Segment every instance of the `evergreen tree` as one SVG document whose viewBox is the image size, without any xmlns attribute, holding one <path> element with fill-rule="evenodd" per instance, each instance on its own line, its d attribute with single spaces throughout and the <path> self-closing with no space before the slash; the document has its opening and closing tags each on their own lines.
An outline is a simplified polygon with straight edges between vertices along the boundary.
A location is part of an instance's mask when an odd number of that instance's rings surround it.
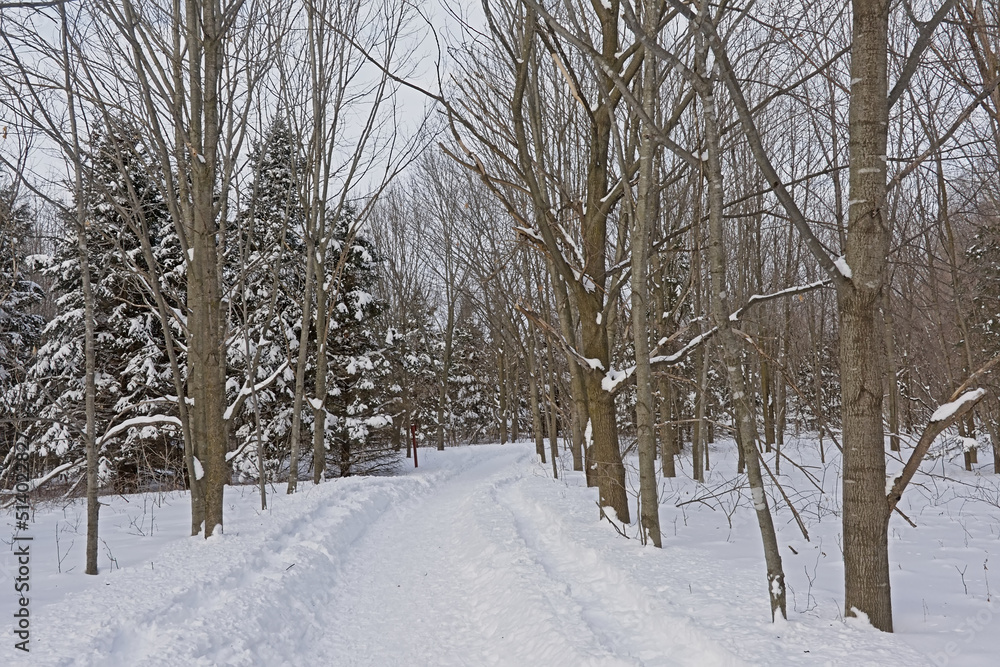
<svg viewBox="0 0 1000 667">
<path fill-rule="evenodd" d="M 23 396 L 15 388 L 25 377 L 25 371 L 40 340 L 44 319 L 33 311 L 44 295 L 41 287 L 29 277 L 26 267 L 26 240 L 31 233 L 32 217 L 26 204 L 16 202 L 12 188 L 0 186 L 0 421 L 0 461 L 5 460 L 14 443 L 17 432 L 24 427 L 18 418 L 30 413 L 22 409 Z"/>
<path fill-rule="evenodd" d="M 163 330 L 148 280 L 158 280 L 162 289 L 177 303 L 185 269 L 180 250 L 155 180 L 159 176 L 137 133 L 125 127 L 110 127 L 95 139 L 89 167 L 86 234 L 95 300 L 97 411 L 97 438 L 124 420 L 151 414 L 173 414 L 176 410 L 165 397 L 173 394 L 172 373 L 165 350 Z M 83 394 L 85 361 L 83 340 L 84 310 L 78 246 L 71 228 L 75 221 L 65 220 L 66 233 L 57 243 L 42 272 L 51 278 L 59 312 L 45 328 L 41 346 L 28 374 L 25 390 L 41 420 L 30 437 L 32 449 L 51 463 L 82 457 Z M 142 470 L 179 468 L 182 449 L 179 434 L 169 427 L 139 424 L 101 442 L 102 472 L 106 479 L 118 475 L 126 485 L 135 483 Z M 156 267 L 147 263 L 139 235 L 148 235 Z"/>
<path fill-rule="evenodd" d="M 392 467 L 399 458 L 390 442 L 387 428 L 392 422 L 391 411 L 392 393 L 389 389 L 391 366 L 386 347 L 387 336 L 376 333 L 377 317 L 385 304 L 373 295 L 377 279 L 378 260 L 373 245 L 362 235 L 352 233 L 353 217 L 349 211 L 337 221 L 333 234 L 333 251 L 325 280 L 334 285 L 328 344 L 329 367 L 327 380 L 328 394 L 325 400 L 328 416 L 327 438 L 330 464 L 343 476 L 380 471 Z"/>
<path fill-rule="evenodd" d="M 31 311 L 41 300 L 43 295 L 42 288 L 28 277 L 26 270 L 26 240 L 31 232 L 31 214 L 26 204 L 15 202 L 13 188 L 0 187 L 0 391 L 7 389 L 23 377 L 24 368 L 30 360 L 33 348 L 37 345 L 44 322 L 41 316 Z"/>
<path fill-rule="evenodd" d="M 410 447 L 411 434 L 409 430 L 411 424 L 417 425 L 419 438 L 425 437 L 421 427 L 431 428 L 436 417 L 440 363 L 440 352 L 443 346 L 437 331 L 431 320 L 432 311 L 423 292 L 418 292 L 387 325 L 386 346 L 385 356 L 389 364 L 390 415 L 392 419 L 392 436 L 394 448 Z"/>
<path fill-rule="evenodd" d="M 449 385 L 450 412 L 449 419 L 454 435 L 463 442 L 473 441 L 496 421 L 496 388 L 486 382 L 495 372 L 490 369 L 484 346 L 485 335 L 479 326 L 470 319 L 455 329 Z"/>
<path fill-rule="evenodd" d="M 284 460 L 291 423 L 294 388 L 293 352 L 298 348 L 302 319 L 301 296 L 304 279 L 302 266 L 304 213 L 300 204 L 294 143 L 287 125 L 280 119 L 274 121 L 255 154 L 255 178 L 245 199 L 246 205 L 237 218 L 234 231 L 235 241 L 228 247 L 225 268 L 225 283 L 231 294 L 233 338 L 228 353 L 230 379 L 226 385 L 231 403 L 243 387 L 249 388 L 248 377 L 253 372 L 253 384 L 260 385 L 276 374 L 271 382 L 248 397 L 233 424 L 235 455 L 233 463 L 241 477 L 252 479 L 258 476 L 256 409 L 260 415 L 260 432 L 266 469 L 275 471 Z"/>
</svg>

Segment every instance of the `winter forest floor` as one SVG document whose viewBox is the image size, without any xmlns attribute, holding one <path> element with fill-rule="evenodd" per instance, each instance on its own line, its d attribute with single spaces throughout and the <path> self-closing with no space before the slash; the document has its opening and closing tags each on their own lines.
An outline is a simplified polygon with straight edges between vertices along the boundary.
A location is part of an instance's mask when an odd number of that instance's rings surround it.
<svg viewBox="0 0 1000 667">
<path fill-rule="evenodd" d="M 16 598 L 9 585 L 0 596 L 0 614 L 6 620 L 0 664 L 133 666 L 146 665 L 514 665 L 518 666 L 637 665 L 996 665 L 1000 650 L 1000 620 L 990 590 L 991 565 L 1000 561 L 1000 483 L 993 475 L 964 472 L 948 454 L 926 463 L 900 508 L 919 525 L 914 529 L 897 516 L 890 523 L 890 552 L 896 634 L 888 635 L 842 616 L 838 456 L 835 448 L 820 465 L 816 439 L 791 439 L 784 453 L 802 469 L 782 460 L 780 479 L 810 533 L 806 541 L 776 490 L 773 495 L 789 595 L 788 622 L 770 623 L 761 544 L 746 491 L 739 493 L 731 440 L 712 445 L 712 467 L 703 486 L 692 483 L 685 471 L 660 486 L 664 549 L 642 546 L 632 525 L 622 538 L 608 521 L 598 521 L 595 491 L 586 488 L 581 473 L 563 470 L 558 481 L 535 458 L 532 444 L 491 445 L 420 451 L 420 469 L 405 468 L 399 476 L 337 479 L 287 497 L 275 486 L 263 513 L 254 487 L 228 487 L 226 534 L 207 540 L 186 537 L 189 509 L 184 493 L 106 497 L 102 515 L 101 575 L 82 575 L 85 522 L 81 503 L 37 506 L 31 527 L 31 658 L 13 649 L 11 618 Z M 13 557 L 6 551 L 0 563 L 7 581 L 13 581 Z M 5 536 L 13 534 L 13 518 L 4 514 Z"/>
</svg>

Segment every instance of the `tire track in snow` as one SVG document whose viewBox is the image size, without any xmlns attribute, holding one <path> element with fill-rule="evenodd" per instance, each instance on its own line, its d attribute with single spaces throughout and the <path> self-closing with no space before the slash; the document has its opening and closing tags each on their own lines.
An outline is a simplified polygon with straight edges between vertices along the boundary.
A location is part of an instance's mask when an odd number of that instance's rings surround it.
<svg viewBox="0 0 1000 667">
<path fill-rule="evenodd" d="M 242 534 L 227 534 L 207 540 L 195 538 L 174 540 L 156 558 L 156 570 L 129 568 L 105 575 L 104 585 L 68 597 L 60 604 L 40 609 L 34 623 L 32 664 L 134 666 L 301 664 L 295 657 L 300 641 L 312 631 L 324 629 L 316 619 L 317 611 L 333 602 L 333 580 L 345 555 L 389 507 L 433 491 L 435 486 L 459 474 L 477 459 L 464 456 L 464 466 L 440 469 L 428 474 L 381 478 L 352 478 L 333 480 L 319 487 L 308 487 L 295 496 L 275 498 L 274 508 L 251 524 L 229 522 L 230 531 L 243 529 Z"/>
<path fill-rule="evenodd" d="M 506 445 L 501 453 L 452 481 L 438 493 L 423 496 L 417 505 L 388 512 L 358 545 L 342 573 L 345 587 L 324 621 L 334 632 L 316 638 L 316 650 L 307 656 L 306 664 L 367 665 L 388 666 L 399 665 L 544 665 L 548 667 L 588 665 L 634 665 L 639 663 L 614 655 L 582 620 L 582 611 L 564 584 L 551 580 L 515 528 L 510 513 L 497 500 L 497 488 L 537 472 L 532 460 L 533 450 L 521 445 Z"/>
<path fill-rule="evenodd" d="M 526 495 L 523 480 L 506 485 L 497 498 L 508 507 L 518 531 L 553 580 L 563 582 L 583 611 L 583 619 L 617 654 L 633 656 L 642 665 L 689 665 L 699 667 L 733 667 L 748 664 L 720 645 L 686 618 L 673 613 L 643 586 L 599 550 L 573 537 L 557 513 Z"/>
</svg>

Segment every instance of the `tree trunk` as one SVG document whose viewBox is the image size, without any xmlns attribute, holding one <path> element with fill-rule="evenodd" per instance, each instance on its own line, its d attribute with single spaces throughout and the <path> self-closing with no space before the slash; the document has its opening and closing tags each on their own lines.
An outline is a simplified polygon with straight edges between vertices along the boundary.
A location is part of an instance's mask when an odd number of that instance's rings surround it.
<svg viewBox="0 0 1000 667">
<path fill-rule="evenodd" d="M 767 572 L 767 587 L 773 621 L 777 610 L 786 619 L 786 595 L 782 565 L 775 531 L 764 487 L 756 441 L 757 435 L 747 386 L 740 368 L 740 344 L 728 315 L 726 273 L 726 250 L 723 245 L 723 183 L 720 142 L 714 93 L 709 80 L 699 92 L 704 109 L 706 140 L 708 151 L 707 163 L 709 212 L 709 256 L 711 280 L 711 310 L 713 323 L 718 329 L 728 379 L 731 390 L 736 424 L 764 549 Z M 699 70 L 705 72 L 705 44 L 699 39 L 698 53 Z M 707 0 L 701 4 L 701 12 L 708 12 Z"/>
<path fill-rule="evenodd" d="M 586 143 L 585 202 L 579 221 L 582 266 L 578 272 L 568 265 L 547 217 L 551 215 L 547 188 L 539 184 L 537 170 L 544 153 L 538 144 L 529 141 L 525 116 L 525 101 L 529 102 L 534 129 L 540 122 L 541 109 L 538 90 L 529 85 L 532 66 L 537 70 L 537 59 L 533 57 L 533 42 L 537 27 L 537 14 L 529 7 L 525 18 L 511 102 L 513 125 L 521 170 L 531 194 L 540 230 L 562 277 L 572 285 L 573 298 L 580 315 L 582 354 L 592 362 L 597 370 L 588 369 L 586 375 L 587 402 L 592 444 L 586 465 L 597 481 L 601 511 L 611 507 L 622 522 L 630 522 L 624 467 L 621 458 L 613 394 L 602 389 L 602 381 L 610 366 L 609 339 L 609 318 L 615 311 L 604 312 L 606 300 L 610 300 L 607 269 L 608 216 L 615 199 L 609 199 L 609 159 L 615 107 L 619 99 L 610 75 L 602 70 L 597 71 L 598 87 L 601 95 L 589 114 L 589 132 Z M 595 4 L 600 34 L 600 50 L 609 63 L 615 61 L 620 45 L 619 15 L 617 6 Z M 535 131 L 534 140 L 539 141 L 539 134 Z"/>
<path fill-rule="evenodd" d="M 96 399 L 95 366 L 96 362 L 94 314 L 94 299 L 90 276 L 89 256 L 83 221 L 78 219 L 78 240 L 79 260 L 82 278 L 82 286 L 85 308 L 85 409 L 86 429 L 85 436 L 87 469 L 87 517 L 86 574 L 94 575 L 98 574 L 98 549 L 99 533 L 98 529 L 100 504 L 98 496 L 99 488 L 98 468 L 99 464 L 96 437 Z M 77 208 L 84 206 L 81 200 Z"/>
<path fill-rule="evenodd" d="M 648 308 L 648 259 L 649 233 L 655 208 L 650 200 L 657 195 L 654 182 L 654 173 L 656 146 L 651 130 L 641 131 L 639 151 L 639 179 L 636 204 L 632 213 L 631 246 L 631 307 L 634 351 L 636 367 L 636 404 L 635 408 L 639 467 L 640 523 L 644 536 L 658 549 L 661 543 L 655 459 L 656 453 L 655 409 L 652 389 L 653 381 L 650 363 Z M 657 76 L 655 58 L 647 57 L 643 61 L 642 102 L 647 118 L 654 116 Z M 643 11 L 647 30 L 654 31 L 656 22 L 653 0 L 646 0 Z"/>
<path fill-rule="evenodd" d="M 327 312 L 328 294 L 324 284 L 325 274 L 323 263 L 317 262 L 315 266 L 316 276 L 314 289 L 316 296 L 315 328 L 317 333 L 315 381 L 314 386 L 314 396 L 312 405 L 314 421 L 313 430 L 313 483 L 317 485 L 323 480 L 326 460 L 326 449 L 325 442 L 327 379 L 328 364 L 327 353 L 328 323 Z M 321 241 L 320 245 L 319 256 L 323 257 L 326 253 L 326 243 Z M 344 247 L 343 253 L 348 252 L 349 245 Z M 343 461 L 340 475 L 344 477 Z M 320 215 L 320 221 L 325 217 Z"/>
<path fill-rule="evenodd" d="M 704 398 L 706 379 L 704 372 L 707 371 L 705 345 L 701 345 L 695 350 L 693 362 L 697 380 L 694 390 L 694 421 L 690 424 L 692 467 L 692 479 L 700 483 L 704 483 L 704 459 L 702 451 L 702 421 L 704 417 Z M 704 313 L 708 299 L 704 289 L 704 278 L 702 270 L 702 232 L 701 221 L 703 214 L 701 207 L 703 196 L 701 178 L 698 182 L 693 245 L 694 249 L 691 262 L 692 270 L 696 271 L 694 283 L 695 312 Z"/>
<path fill-rule="evenodd" d="M 507 374 L 509 393 L 509 407 L 511 418 L 511 437 L 514 442 L 518 441 L 520 436 L 520 396 L 518 392 L 518 386 L 519 368 L 517 362 L 508 357 L 508 370 Z"/>
<path fill-rule="evenodd" d="M 84 392 L 85 424 L 84 438 L 86 457 L 87 536 L 85 554 L 85 574 L 98 575 L 99 501 L 98 455 L 96 431 L 96 353 L 94 296 L 91 279 L 87 231 L 87 213 L 83 177 L 84 163 L 76 114 L 77 104 L 73 88 L 69 44 L 69 30 L 65 5 L 60 5 L 61 39 L 65 93 L 67 98 L 71 137 L 70 156 L 74 172 L 74 188 L 76 228 L 78 257 L 84 306 L 84 345 L 85 367 Z"/>
<path fill-rule="evenodd" d="M 554 479 L 558 479 L 557 461 L 558 451 L 558 422 L 555 389 L 554 359 L 551 345 L 546 345 L 547 367 L 547 377 L 548 389 L 547 393 L 548 403 L 548 432 L 550 444 L 550 453 L 553 475 Z"/>
<path fill-rule="evenodd" d="M 704 346 L 700 346 L 695 355 L 695 364 L 698 374 L 698 380 L 696 391 L 695 419 L 692 426 L 692 477 L 696 482 L 704 483 L 704 430 L 703 425 L 704 419 L 708 361 L 708 356 L 705 352 Z"/>
<path fill-rule="evenodd" d="M 660 416 L 662 423 L 660 430 L 660 445 L 661 469 L 663 477 L 676 477 L 675 456 L 679 449 L 677 442 L 678 436 L 678 430 L 675 421 L 678 417 L 675 413 L 675 400 L 672 383 L 668 377 L 660 379 Z"/>
<path fill-rule="evenodd" d="M 887 255 L 891 233 L 890 223 L 883 211 L 886 197 L 887 95 L 887 45 L 889 0 L 853 1 L 853 32 L 849 121 L 850 133 L 850 198 L 846 258 L 852 276 L 838 290 L 843 438 L 843 524 L 845 580 L 845 615 L 865 614 L 874 627 L 891 633 L 892 620 L 887 541 L 888 512 L 885 490 L 885 461 L 882 416 L 882 398 L 885 374 L 884 325 L 879 309 L 886 280 Z"/>
<path fill-rule="evenodd" d="M 503 348 L 505 343 L 501 342 L 501 351 L 498 357 L 497 365 L 498 375 L 499 401 L 499 431 L 501 444 L 506 444 L 508 440 L 508 413 L 507 396 L 506 363 L 505 354 Z"/>
<path fill-rule="evenodd" d="M 436 431 L 437 449 L 442 452 L 445 447 L 445 415 L 448 405 L 448 395 L 455 322 L 455 306 L 453 298 L 449 298 L 447 306 L 447 316 L 445 325 L 444 338 L 445 343 L 440 383 L 437 413 L 437 427 Z"/>
<path fill-rule="evenodd" d="M 825 409 L 823 398 L 822 365 L 821 349 L 825 320 L 825 307 L 820 305 L 819 320 L 816 324 L 817 330 L 813 331 L 814 320 L 812 316 L 811 306 L 809 315 L 813 362 L 813 388 L 815 396 L 814 408 L 821 464 L 825 464 L 824 434 L 825 430 Z"/>
<path fill-rule="evenodd" d="M 998 432 L 996 418 L 990 417 L 984 420 L 991 438 L 993 455 L 994 470 L 994 474 L 1000 474 L 1000 432 Z M 991 401 L 994 410 L 993 415 L 996 409 L 997 401 Z"/>
<path fill-rule="evenodd" d="M 531 406 L 533 436 L 536 448 L 536 453 L 542 463 L 546 463 L 546 457 L 544 443 L 544 434 L 542 422 L 540 399 L 537 372 L 537 360 L 535 356 L 535 341 L 534 334 L 529 323 L 527 338 L 527 364 L 529 387 L 529 398 Z"/>
<path fill-rule="evenodd" d="M 885 333 L 885 343 L 887 364 L 886 381 L 886 394 L 888 401 L 888 428 L 890 435 L 890 450 L 900 452 L 898 399 L 897 366 L 895 355 L 894 334 L 894 320 L 891 309 L 891 304 L 889 296 L 890 292 L 887 284 L 887 289 L 883 291 L 882 305 Z"/>
<path fill-rule="evenodd" d="M 770 364 L 765 359 L 761 359 L 760 366 L 760 381 L 765 440 L 765 452 L 771 452 L 775 441 L 774 406 L 773 387 L 773 383 L 770 368 Z"/>
<path fill-rule="evenodd" d="M 567 363 L 569 368 L 572 408 L 572 447 L 573 471 L 584 471 L 583 451 L 584 443 L 584 433 L 588 419 L 585 382 L 583 372 L 575 358 L 568 356 Z M 556 272 L 550 260 L 549 267 L 559 318 L 561 332 L 566 342 L 576 347 L 577 343 L 575 332 L 576 328 L 570 304 L 565 282 Z"/>
<path fill-rule="evenodd" d="M 784 436 L 787 425 L 787 387 L 785 373 L 788 367 L 789 347 L 791 336 L 791 310 L 786 300 L 783 305 L 784 323 L 782 339 L 780 345 L 780 359 L 782 370 L 775 387 L 775 412 L 776 444 L 779 448 L 784 446 Z"/>
<path fill-rule="evenodd" d="M 296 493 L 297 487 L 300 451 L 301 429 L 301 414 L 305 391 L 305 370 L 308 354 L 309 331 L 313 306 L 312 300 L 315 260 L 315 245 L 311 230 L 306 230 L 305 238 L 306 244 L 306 256 L 305 281 L 301 303 L 302 320 L 295 374 L 295 385 L 293 401 L 292 422 L 290 432 L 289 477 L 288 475 L 287 494 Z"/>
<path fill-rule="evenodd" d="M 196 158 L 189 161 L 191 188 L 190 254 L 187 298 L 191 338 L 188 349 L 190 372 L 195 453 L 204 472 L 205 538 L 223 527 L 224 487 L 228 477 L 228 465 L 226 461 L 225 386 L 226 357 L 225 326 L 218 251 L 219 227 L 215 209 L 218 159 L 217 148 L 221 134 L 219 92 L 222 43 L 218 24 L 221 10 L 217 0 L 187 4 L 190 103 L 189 148 Z"/>
</svg>

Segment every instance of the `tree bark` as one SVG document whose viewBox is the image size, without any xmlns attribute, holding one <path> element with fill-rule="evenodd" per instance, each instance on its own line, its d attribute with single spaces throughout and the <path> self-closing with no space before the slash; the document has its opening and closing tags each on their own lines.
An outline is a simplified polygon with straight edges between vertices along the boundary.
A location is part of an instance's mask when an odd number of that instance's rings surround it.
<svg viewBox="0 0 1000 667">
<path fill-rule="evenodd" d="M 189 234 L 188 303 L 191 338 L 188 349 L 191 376 L 194 450 L 204 472 L 205 538 L 210 537 L 223 527 L 224 488 L 229 476 L 226 458 L 227 432 L 224 418 L 226 357 L 225 328 L 218 246 L 219 227 L 215 209 L 218 144 L 221 135 L 219 91 L 222 43 L 218 25 L 221 12 L 218 0 L 192 1 L 187 2 L 187 26 L 190 102 L 189 147 L 194 159 L 189 160 L 192 204 Z"/>
<path fill-rule="evenodd" d="M 508 443 L 508 410 L 507 401 L 506 356 L 504 350 L 505 344 L 501 340 L 501 349 L 497 360 L 499 399 L 499 432 L 501 445 Z"/>
<path fill-rule="evenodd" d="M 771 452 L 775 441 L 774 403 L 773 388 L 773 381 L 769 362 L 765 359 L 761 359 L 760 366 L 760 380 L 761 394 L 765 441 L 765 452 Z"/>
<path fill-rule="evenodd" d="M 838 287 L 843 445 L 843 520 L 845 583 L 845 615 L 865 614 L 874 627 L 891 633 L 892 620 L 887 538 L 888 513 L 885 492 L 885 466 L 882 401 L 885 374 L 884 323 L 880 313 L 881 293 L 885 288 L 887 260 L 891 230 L 884 209 L 886 197 L 886 159 L 888 112 L 887 68 L 889 0 L 853 1 L 853 33 L 849 119 L 850 195 L 846 256 L 851 278 Z"/>
<path fill-rule="evenodd" d="M 436 437 L 438 450 L 443 451 L 445 447 L 445 415 L 448 405 L 448 393 L 452 359 L 455 319 L 455 305 L 452 293 L 453 287 L 449 286 L 447 290 L 447 313 L 444 334 L 444 350 L 440 380 L 437 415 Z M 451 280 L 452 276 L 449 270 L 447 280 Z"/>
<path fill-rule="evenodd" d="M 757 519 L 763 543 L 767 573 L 768 593 L 773 621 L 777 611 L 786 619 L 786 595 L 782 565 L 775 530 L 764 487 L 756 441 L 757 435 L 747 387 L 740 365 L 740 344 L 728 315 L 726 275 L 726 254 L 723 242 L 723 181 L 720 144 L 715 97 L 711 82 L 707 79 L 699 91 L 704 109 L 706 140 L 708 151 L 707 165 L 709 212 L 709 258 L 712 296 L 710 300 L 713 323 L 719 330 L 719 337 L 728 379 L 731 390 L 736 423 Z M 700 63 L 699 71 L 705 72 L 705 45 L 699 40 Z M 701 12 L 708 12 L 708 1 L 701 4 Z"/>
<path fill-rule="evenodd" d="M 317 335 L 313 411 L 314 422 L 313 433 L 313 483 L 317 485 L 323 480 L 326 460 L 326 450 L 325 441 L 327 380 L 328 362 L 327 353 L 328 323 L 327 310 L 328 296 L 326 287 L 324 266 L 317 262 L 314 267 L 316 274 L 314 289 L 316 297 L 315 327 Z M 327 243 L 321 242 L 320 258 L 325 256 Z M 342 253 L 349 253 L 349 241 L 345 239 Z M 341 475 L 346 473 L 342 466 Z M 319 214 L 320 221 L 325 217 Z"/>
<path fill-rule="evenodd" d="M 297 489 L 301 433 L 301 414 L 305 391 L 305 369 L 308 356 L 308 335 L 312 317 L 313 307 L 312 295 L 313 291 L 315 256 L 315 246 L 311 230 L 306 230 L 306 275 L 301 304 L 302 320 L 296 365 L 292 420 L 290 432 L 289 474 L 286 492 L 293 495 Z"/>
<path fill-rule="evenodd" d="M 569 367 L 572 408 L 572 447 L 573 471 L 584 471 L 583 451 L 584 445 L 584 433 L 588 419 L 585 382 L 583 372 L 575 357 L 569 356 L 566 361 Z M 549 271 L 559 317 L 560 329 L 564 339 L 575 347 L 577 343 L 576 338 L 576 328 L 565 282 L 552 266 L 550 261 Z"/>
<path fill-rule="evenodd" d="M 75 225 L 82 294 L 84 303 L 84 405 L 85 413 L 84 438 L 86 462 L 87 534 L 85 553 L 85 574 L 98 575 L 99 508 L 99 484 L 98 469 L 99 465 L 96 432 L 96 354 L 94 294 L 91 279 L 87 232 L 87 206 L 83 179 L 84 161 L 77 119 L 77 103 L 72 77 L 69 42 L 69 28 L 65 5 L 59 5 L 64 85 L 70 124 L 70 144 L 66 147 L 74 172 Z"/>
<path fill-rule="evenodd" d="M 547 377 L 548 389 L 547 393 L 548 405 L 548 432 L 550 444 L 550 455 L 553 474 L 554 479 L 558 479 L 557 459 L 558 453 L 558 421 L 555 388 L 554 357 L 551 344 L 546 345 L 547 369 Z"/>
<path fill-rule="evenodd" d="M 639 150 L 639 179 L 635 205 L 631 213 L 631 306 L 634 351 L 636 367 L 636 419 L 640 494 L 640 523 L 645 537 L 657 548 L 662 547 L 658 509 L 658 493 L 655 464 L 656 453 L 655 411 L 652 388 L 653 381 L 650 363 L 649 333 L 648 260 L 649 232 L 656 207 L 650 201 L 658 194 L 655 190 L 654 175 L 656 144 L 650 129 L 642 127 L 640 131 Z M 647 118 L 655 114 L 657 73 L 655 58 L 644 58 L 642 81 L 642 104 Z M 655 30 L 656 18 L 652 0 L 644 2 L 644 20 L 647 30 Z"/>
<path fill-rule="evenodd" d="M 538 129 L 541 111 L 537 91 L 530 88 L 533 42 L 537 26 L 536 13 L 529 8 L 517 61 L 516 82 L 511 101 L 515 137 L 522 174 L 528 186 L 539 221 L 539 229 L 562 277 L 572 285 L 572 294 L 580 314 L 582 354 L 596 365 L 586 373 L 586 390 L 592 446 L 586 464 L 597 481 L 601 512 L 610 507 L 621 521 L 629 523 L 630 519 L 624 467 L 621 456 L 613 395 L 602 388 L 602 380 L 610 368 L 609 325 L 604 309 L 608 286 L 607 261 L 608 213 L 616 199 L 609 199 L 609 165 L 611 133 L 614 122 L 612 110 L 619 100 L 610 77 L 601 70 L 597 74 L 599 98 L 590 114 L 586 172 L 586 205 L 580 218 L 583 267 L 576 274 L 567 264 L 548 219 L 551 214 L 547 192 L 536 176 L 538 160 L 542 159 L 529 141 L 525 116 L 525 101 L 530 103 L 534 130 Z M 613 62 L 619 49 L 619 4 L 614 0 L 610 6 L 595 6 L 600 26 L 601 51 L 608 62 Z"/>
<path fill-rule="evenodd" d="M 703 450 L 705 446 L 705 431 L 704 427 L 706 386 L 707 382 L 708 357 L 702 345 L 696 352 L 694 357 L 698 378 L 696 389 L 694 421 L 692 425 L 691 449 L 692 459 L 692 477 L 696 482 L 704 483 L 705 458 Z"/>
<path fill-rule="evenodd" d="M 533 436 L 536 448 L 536 453 L 542 463 L 546 463 L 546 457 L 544 443 L 544 434 L 542 422 L 540 399 L 538 384 L 537 369 L 538 364 L 535 355 L 535 342 L 534 333 L 529 322 L 527 337 L 527 366 L 529 386 L 529 394 L 531 406 Z"/>
<path fill-rule="evenodd" d="M 660 442 L 661 472 L 664 477 L 676 477 L 675 455 L 679 451 L 678 442 L 678 430 L 675 421 L 677 417 L 674 410 L 675 401 L 672 383 L 669 378 L 662 378 L 659 383 L 660 391 L 660 418 L 662 422 L 660 429 Z"/>
<path fill-rule="evenodd" d="M 888 402 L 888 428 L 890 436 L 890 450 L 900 452 L 899 421 L 898 400 L 899 396 L 897 378 L 898 371 L 895 354 L 894 333 L 894 319 L 891 309 L 890 290 L 888 285 L 883 292 L 882 301 L 887 368 L 886 377 L 886 394 Z"/>
</svg>

